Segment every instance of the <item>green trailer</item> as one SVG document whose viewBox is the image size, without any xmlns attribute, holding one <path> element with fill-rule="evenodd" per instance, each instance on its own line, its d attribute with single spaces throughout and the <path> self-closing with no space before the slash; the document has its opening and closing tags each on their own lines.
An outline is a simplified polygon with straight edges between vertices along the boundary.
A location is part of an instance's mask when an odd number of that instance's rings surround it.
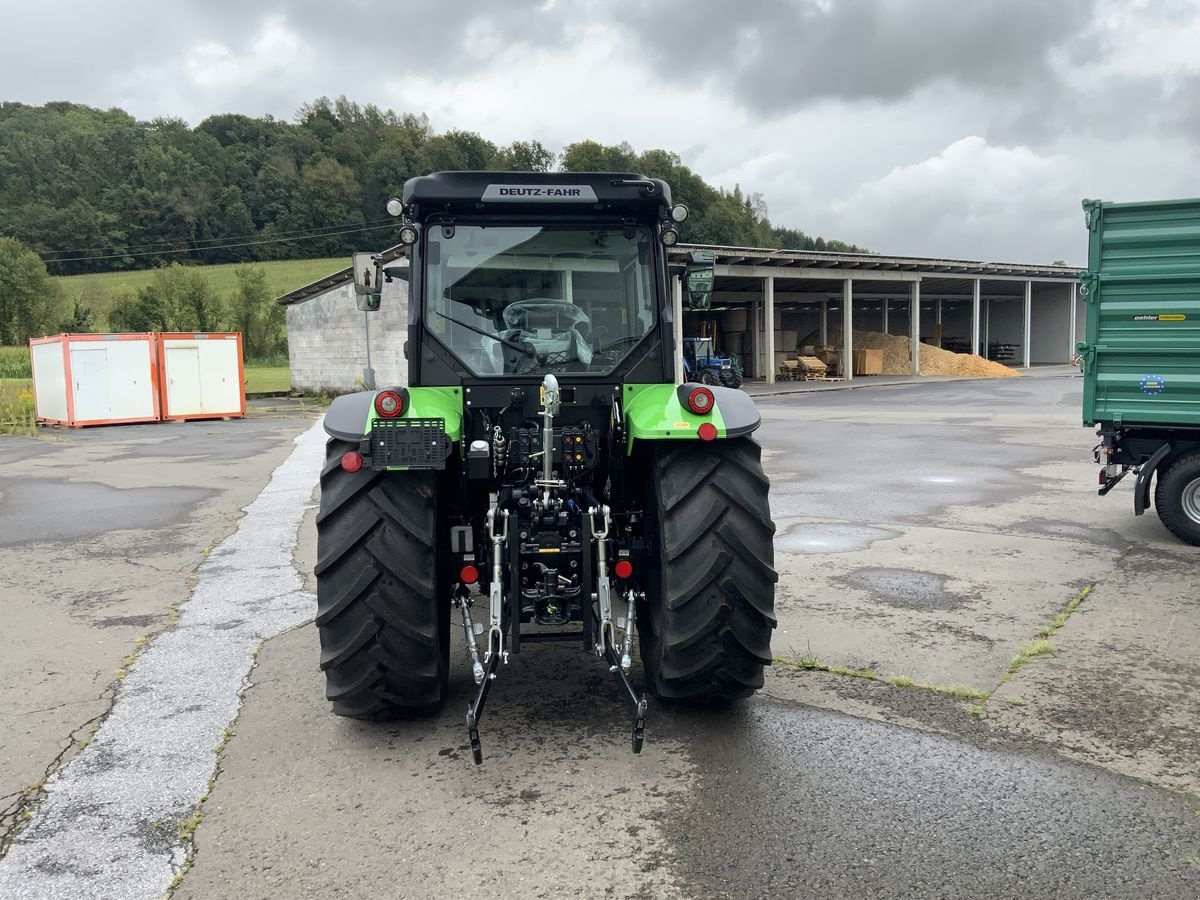
<svg viewBox="0 0 1200 900">
<path fill-rule="evenodd" d="M 1081 291 L 1087 303 L 1087 342 L 1077 345 L 1085 376 L 1083 410 L 1084 425 L 1097 427 L 1100 442 L 1095 450 L 1101 497 L 1131 472 L 1135 474 L 1134 512 L 1141 516 L 1149 506 L 1154 481 L 1153 504 L 1164 525 L 1182 540 L 1200 546 L 1200 199 L 1128 203 L 1083 201 L 1089 235 L 1088 269 L 1081 277 Z"/>
</svg>

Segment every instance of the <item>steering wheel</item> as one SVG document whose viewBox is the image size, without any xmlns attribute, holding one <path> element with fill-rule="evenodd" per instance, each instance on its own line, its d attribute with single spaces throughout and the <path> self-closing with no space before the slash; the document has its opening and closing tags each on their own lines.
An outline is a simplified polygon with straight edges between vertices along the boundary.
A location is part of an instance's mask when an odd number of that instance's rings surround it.
<svg viewBox="0 0 1200 900">
<path fill-rule="evenodd" d="M 508 327 L 528 331 L 536 331 L 538 326 L 531 324 L 530 319 L 553 314 L 556 321 L 554 331 L 562 333 L 573 329 L 580 325 L 590 325 L 590 319 L 579 307 L 570 302 L 554 298 L 532 297 L 509 304 L 502 313 L 505 323 Z"/>
</svg>

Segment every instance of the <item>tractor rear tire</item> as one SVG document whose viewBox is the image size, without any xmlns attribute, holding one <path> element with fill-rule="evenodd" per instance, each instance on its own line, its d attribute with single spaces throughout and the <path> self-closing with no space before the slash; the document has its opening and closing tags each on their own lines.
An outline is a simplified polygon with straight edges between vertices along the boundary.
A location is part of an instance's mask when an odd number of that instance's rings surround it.
<svg viewBox="0 0 1200 900">
<path fill-rule="evenodd" d="M 1154 502 L 1157 513 L 1164 526 L 1181 540 L 1200 547 L 1200 452 L 1193 452 L 1181 456 L 1158 471 Z"/>
<path fill-rule="evenodd" d="M 448 692 L 450 606 L 448 593 L 440 589 L 446 578 L 439 570 L 437 473 L 430 472 L 378 472 L 365 467 L 351 473 L 341 468 L 342 455 L 358 445 L 334 439 L 328 442 L 325 466 L 322 472 L 316 569 L 318 609 L 316 620 L 321 644 L 320 666 L 326 677 L 326 693 L 336 715 L 373 720 L 432 713 L 442 707 Z"/>
<path fill-rule="evenodd" d="M 761 466 L 761 447 L 749 437 L 707 443 L 671 441 L 653 447 L 651 483 L 647 500 L 648 528 L 657 535 L 655 559 L 648 567 L 647 600 L 640 618 L 642 656 L 651 693 L 659 699 L 696 704 L 735 700 L 749 696 L 763 685 L 763 668 L 771 662 L 770 636 L 775 626 L 773 548 L 774 527 L 768 501 L 769 482 Z"/>
</svg>

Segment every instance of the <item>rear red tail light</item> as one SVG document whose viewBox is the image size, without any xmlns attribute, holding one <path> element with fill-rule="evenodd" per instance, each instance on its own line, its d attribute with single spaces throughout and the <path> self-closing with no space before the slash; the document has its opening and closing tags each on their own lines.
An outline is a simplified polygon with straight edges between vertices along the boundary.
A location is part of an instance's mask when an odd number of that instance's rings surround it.
<svg viewBox="0 0 1200 900">
<path fill-rule="evenodd" d="M 696 387 L 688 394 L 687 403 L 690 409 L 694 414 L 701 415 L 705 415 L 710 414 L 715 403 L 715 399 L 711 390 L 706 387 Z"/>
<path fill-rule="evenodd" d="M 617 562 L 614 567 L 614 571 L 617 577 L 623 579 L 629 579 L 633 573 L 633 564 L 628 560 L 622 559 Z"/>
<path fill-rule="evenodd" d="M 384 390 L 377 394 L 374 401 L 375 410 L 381 417 L 394 418 L 404 414 L 404 399 L 399 393 L 389 390 Z"/>
<path fill-rule="evenodd" d="M 712 441 L 717 437 L 718 431 L 715 425 L 710 422 L 704 422 L 698 427 L 697 432 L 700 439 L 707 442 Z"/>
<path fill-rule="evenodd" d="M 460 571 L 460 582 L 464 584 L 475 584 L 479 578 L 479 573 L 477 568 L 473 565 L 468 564 L 463 566 Z"/>
<path fill-rule="evenodd" d="M 347 451 L 341 458 L 341 466 L 343 470 L 349 473 L 355 473 L 361 470 L 364 461 L 362 455 L 356 451 Z"/>
</svg>

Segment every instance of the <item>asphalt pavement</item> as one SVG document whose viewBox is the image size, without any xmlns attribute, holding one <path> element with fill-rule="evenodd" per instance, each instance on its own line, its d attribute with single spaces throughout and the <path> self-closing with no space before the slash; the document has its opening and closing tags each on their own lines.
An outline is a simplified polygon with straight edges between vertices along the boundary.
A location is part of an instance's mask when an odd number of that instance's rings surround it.
<svg viewBox="0 0 1200 900">
<path fill-rule="evenodd" d="M 1090 432 L 1078 426 L 1079 380 L 1043 377 L 1001 381 L 943 382 L 762 398 L 764 448 L 777 524 L 778 628 L 767 688 L 748 703 L 698 712 L 652 705 L 643 754 L 629 752 L 627 711 L 606 668 L 573 647 L 532 645 L 500 671 L 483 724 L 484 766 L 472 765 L 462 715 L 473 684 L 456 629 L 450 703 L 433 718 L 379 725 L 337 719 L 324 701 L 315 629 L 304 622 L 313 560 L 311 438 L 297 419 L 275 434 L 274 483 L 241 520 L 231 511 L 210 563 L 177 532 L 170 551 L 199 569 L 177 626 L 156 639 L 113 690 L 117 704 L 93 741 L 22 808 L 16 842 L 0 865 L 0 896 L 81 896 L 154 897 L 171 888 L 176 897 L 490 896 L 505 897 L 1200 897 L 1200 665 L 1200 596 L 1195 549 L 1177 544 L 1152 516 L 1134 518 L 1126 493 L 1095 497 Z M 76 527 L 6 486 L 0 517 L 22 509 L 42 537 L 21 550 L 44 567 L 76 537 L 45 538 Z M 139 480 L 158 444 L 106 452 L 109 488 L 155 487 Z M 195 657 L 225 660 L 220 678 L 191 702 L 174 668 Z M 154 705 L 187 712 L 155 742 L 144 740 Z M 251 499 L 268 483 L 266 467 L 228 470 Z M 225 656 L 200 635 L 224 624 L 238 636 Z M 30 630 L 23 637 L 41 657 L 52 653 L 53 637 Z M 72 860 L 54 845 L 84 847 L 103 836 L 102 851 Z M 60 602 L 104 587 L 78 569 L 79 583 Z M 160 601 L 187 600 L 187 589 L 165 581 Z M 27 463 L 42 453 L 0 439 L 0 453 L 15 447 Z M 54 743 L 25 749 L 44 769 Z M 185 517 L 213 499 L 193 496 L 178 508 Z M 163 752 L 176 726 L 192 737 Z M 170 771 L 189 773 L 182 793 Z"/>
</svg>

